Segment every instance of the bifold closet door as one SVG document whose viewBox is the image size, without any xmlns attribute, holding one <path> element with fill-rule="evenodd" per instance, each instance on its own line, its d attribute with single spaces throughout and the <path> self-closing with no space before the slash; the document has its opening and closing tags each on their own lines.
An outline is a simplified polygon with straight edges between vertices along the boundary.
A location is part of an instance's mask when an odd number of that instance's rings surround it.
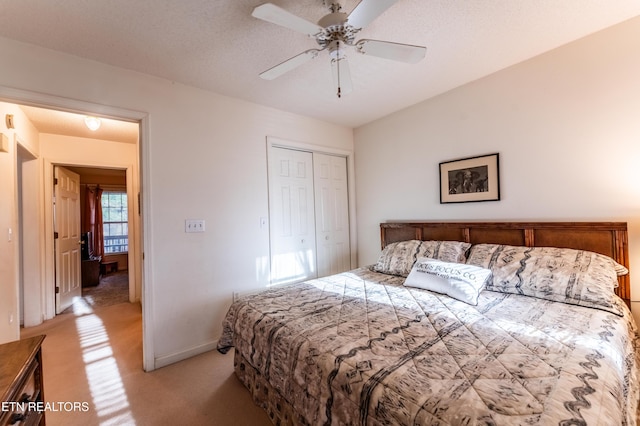
<svg viewBox="0 0 640 426">
<path fill-rule="evenodd" d="M 317 277 L 316 262 L 315 222 L 313 175 L 313 154 L 308 152 L 272 147 L 269 154 L 269 194 L 271 275 L 270 280 L 272 284 L 289 283 Z"/>
<path fill-rule="evenodd" d="M 315 153 L 313 153 L 315 199 L 316 227 L 317 267 L 319 277 L 340 273 L 351 269 L 350 256 L 350 241 L 348 205 L 347 165 L 345 157 Z"/>
</svg>

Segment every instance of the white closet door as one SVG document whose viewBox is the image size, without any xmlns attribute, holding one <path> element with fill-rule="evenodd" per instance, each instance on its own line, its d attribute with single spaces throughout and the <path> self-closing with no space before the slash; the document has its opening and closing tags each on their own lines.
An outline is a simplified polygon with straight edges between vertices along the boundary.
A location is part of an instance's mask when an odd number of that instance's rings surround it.
<svg viewBox="0 0 640 426">
<path fill-rule="evenodd" d="M 270 150 L 269 163 L 269 199 L 270 221 L 271 279 L 272 284 L 296 282 L 316 277 L 314 197 L 313 184 L 313 158 L 311 152 L 306 152 L 274 147 Z"/>
<path fill-rule="evenodd" d="M 347 171 L 346 157 L 313 153 L 314 169 L 316 228 L 317 264 L 319 277 L 340 273 L 351 269 L 350 254 Z"/>
</svg>

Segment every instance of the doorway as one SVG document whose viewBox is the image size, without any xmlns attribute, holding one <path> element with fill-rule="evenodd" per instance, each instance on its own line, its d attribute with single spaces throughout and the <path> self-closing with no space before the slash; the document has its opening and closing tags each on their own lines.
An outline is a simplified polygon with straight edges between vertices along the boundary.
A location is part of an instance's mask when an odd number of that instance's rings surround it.
<svg viewBox="0 0 640 426">
<path fill-rule="evenodd" d="M 16 150 L 17 240 L 16 251 L 18 258 L 17 289 L 20 296 L 18 306 L 22 326 L 34 326 L 54 317 L 62 309 L 56 310 L 56 274 L 60 269 L 60 265 L 56 265 L 54 230 L 55 212 L 51 201 L 54 197 L 54 168 L 59 165 L 69 168 L 84 168 L 101 171 L 102 176 L 117 174 L 119 181 L 118 189 L 124 192 L 130 208 L 128 212 L 130 217 L 126 225 L 129 230 L 130 243 L 123 258 L 115 260 L 112 264 L 128 271 L 127 278 L 128 301 L 140 301 L 142 289 L 142 265 L 141 220 L 139 204 L 140 180 L 139 165 L 139 134 L 140 122 L 126 121 L 102 118 L 103 135 L 91 133 L 88 128 L 78 130 L 73 127 L 80 127 L 74 120 L 84 126 L 84 115 L 40 107 L 10 104 L 11 111 L 20 112 L 21 122 L 29 124 L 15 127 Z M 113 182 L 112 175 L 99 181 L 108 185 Z M 74 235 L 76 245 L 80 235 Z"/>
<path fill-rule="evenodd" d="M 22 252 L 16 255 L 25 257 L 37 253 L 40 258 L 33 270 L 38 276 L 33 297 L 28 297 L 31 304 L 40 301 L 41 307 L 24 307 L 24 313 L 33 308 L 37 313 L 37 323 L 55 317 L 55 288 L 54 275 L 52 209 L 44 200 L 51 200 L 52 194 L 53 164 L 80 165 L 94 167 L 125 168 L 127 176 L 127 193 L 132 195 L 131 205 L 135 212 L 134 229 L 130 230 L 132 237 L 129 248 L 133 258 L 129 265 L 129 277 L 135 284 L 129 288 L 135 292 L 135 299 L 142 302 L 142 327 L 143 369 L 151 372 L 155 367 L 152 330 L 153 316 L 152 299 L 143 297 L 143 292 L 149 292 L 145 278 L 151 275 L 151 258 L 143 263 L 143 240 L 150 244 L 148 233 L 144 233 L 143 221 L 148 224 L 152 221 L 149 211 L 142 209 L 141 204 L 150 205 L 150 191 L 142 191 L 143 182 L 149 183 L 148 168 L 144 174 L 141 166 L 149 159 L 149 144 L 148 140 L 149 114 L 142 112 L 89 102 L 65 98 L 0 86 L 0 100 L 10 106 L 9 114 L 23 108 L 36 107 L 40 111 L 49 111 L 57 113 L 72 111 L 77 115 L 83 111 L 87 114 L 97 115 L 109 121 L 106 117 L 115 118 L 114 122 L 133 124 L 136 130 L 135 140 L 131 145 L 135 151 L 134 160 L 124 164 L 118 156 L 101 155 L 89 161 L 73 149 L 67 150 L 65 154 L 51 149 L 46 153 L 38 147 L 38 137 L 33 135 L 33 131 L 55 133 L 48 130 L 38 129 L 36 123 L 40 120 L 27 119 L 34 125 L 23 134 L 16 129 L 14 138 L 19 141 L 23 136 L 36 159 L 33 163 L 37 165 L 37 188 L 36 193 L 38 213 L 37 229 L 39 233 L 37 249 L 32 253 L 25 253 L 24 248 L 15 247 Z M 16 297 L 19 285 L 16 272 Z M 17 305 L 15 310 L 20 311 L 21 306 Z"/>
<path fill-rule="evenodd" d="M 54 200 L 54 171 L 57 166 L 63 166 L 67 168 L 84 167 L 99 169 L 122 169 L 126 175 L 126 192 L 128 201 L 130 222 L 127 269 L 129 270 L 131 301 L 141 300 L 142 275 L 141 234 L 141 220 L 138 194 L 140 189 L 138 165 L 139 149 L 138 139 L 139 123 L 129 122 L 103 118 L 99 132 L 93 133 L 84 125 L 84 115 L 40 108 L 20 106 L 29 120 L 33 118 L 34 126 L 45 128 L 52 118 L 66 124 L 65 130 L 72 126 L 81 127 L 77 130 L 62 131 L 55 133 L 39 132 L 40 157 L 42 164 L 42 177 L 44 237 L 43 284 L 44 302 L 44 320 L 52 318 L 56 315 L 56 280 L 55 235 L 54 222 L 55 212 L 52 204 L 49 200 Z M 118 130 L 114 133 L 113 128 L 120 129 L 126 125 L 131 131 Z M 59 126 L 57 122 L 51 131 L 55 132 Z M 25 297 L 25 303 L 30 302 Z"/>
<path fill-rule="evenodd" d="M 66 166 L 65 169 L 78 175 L 79 203 L 79 212 L 80 224 L 79 228 L 80 250 L 80 284 L 78 298 L 72 302 L 72 306 L 62 309 L 63 313 L 76 312 L 122 303 L 135 301 L 135 287 L 130 285 L 129 266 L 129 230 L 135 227 L 129 217 L 128 200 L 134 196 L 127 192 L 126 169 L 120 169 L 78 166 Z M 61 311 L 62 306 L 57 306 L 57 311 Z"/>
</svg>

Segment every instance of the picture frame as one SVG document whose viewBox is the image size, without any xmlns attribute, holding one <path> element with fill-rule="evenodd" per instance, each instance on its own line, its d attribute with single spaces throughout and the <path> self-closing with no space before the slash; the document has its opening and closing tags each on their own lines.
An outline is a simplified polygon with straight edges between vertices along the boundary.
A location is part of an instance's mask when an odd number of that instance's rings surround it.
<svg viewBox="0 0 640 426">
<path fill-rule="evenodd" d="M 499 153 L 458 159 L 439 163 L 440 175 L 440 204 L 453 203 L 496 201 L 500 200 L 499 169 Z"/>
</svg>

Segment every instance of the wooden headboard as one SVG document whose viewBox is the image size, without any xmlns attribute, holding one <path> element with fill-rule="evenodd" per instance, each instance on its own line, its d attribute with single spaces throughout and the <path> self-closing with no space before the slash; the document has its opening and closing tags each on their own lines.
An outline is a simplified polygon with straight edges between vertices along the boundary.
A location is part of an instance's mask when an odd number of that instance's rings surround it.
<svg viewBox="0 0 640 426">
<path fill-rule="evenodd" d="M 534 247 L 560 247 L 586 250 L 607 255 L 629 269 L 627 222 L 422 222 L 412 221 L 410 222 L 386 222 L 380 224 L 382 248 L 393 242 L 415 239 L 422 240 L 443 240 L 464 241 L 472 244 L 487 243 Z M 629 275 L 618 277 L 619 285 L 615 293 L 629 304 L 630 296 L 630 280 Z"/>
</svg>

